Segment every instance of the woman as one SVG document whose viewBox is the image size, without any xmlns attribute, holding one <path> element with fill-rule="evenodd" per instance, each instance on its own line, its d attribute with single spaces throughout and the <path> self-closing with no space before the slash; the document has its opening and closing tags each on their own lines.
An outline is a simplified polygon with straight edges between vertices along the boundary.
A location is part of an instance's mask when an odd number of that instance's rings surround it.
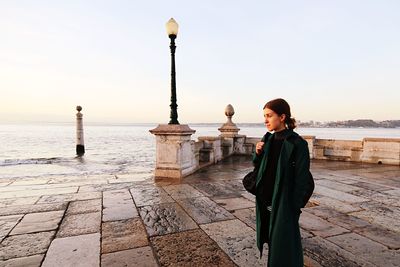
<svg viewBox="0 0 400 267">
<path fill-rule="evenodd" d="M 268 243 L 268 267 L 303 267 L 303 255 L 299 225 L 300 210 L 308 201 L 314 189 L 314 184 L 312 176 L 309 170 L 310 162 L 308 146 L 306 141 L 292 130 L 296 127 L 295 121 L 291 116 L 290 107 L 284 99 L 275 99 L 268 102 L 263 108 L 266 127 L 271 134 L 266 134 L 261 142 L 257 142 L 255 154 L 253 156 L 253 163 L 259 167 L 256 183 L 256 217 L 257 245 L 262 256 L 263 243 Z"/>
</svg>

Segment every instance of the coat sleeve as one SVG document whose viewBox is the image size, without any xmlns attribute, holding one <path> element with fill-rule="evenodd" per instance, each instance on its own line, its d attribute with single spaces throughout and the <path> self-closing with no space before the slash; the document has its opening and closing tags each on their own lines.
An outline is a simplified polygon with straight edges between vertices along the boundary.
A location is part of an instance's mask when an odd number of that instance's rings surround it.
<svg viewBox="0 0 400 267">
<path fill-rule="evenodd" d="M 297 145 L 295 153 L 295 159 L 294 182 L 294 206 L 298 211 L 305 206 L 311 196 L 314 189 L 314 184 L 312 176 L 310 172 L 310 161 L 308 145 L 306 141 L 302 139 Z"/>
<path fill-rule="evenodd" d="M 256 154 L 256 152 L 253 152 L 252 159 L 254 166 L 259 166 L 261 162 L 262 158 L 262 154 L 264 153 L 262 153 L 259 155 Z"/>
<path fill-rule="evenodd" d="M 255 151 L 254 151 L 252 155 L 252 161 L 255 167 L 258 167 L 260 164 L 262 160 L 264 153 L 262 153 L 259 155 L 257 155 Z M 268 141 L 268 138 L 271 134 L 267 132 L 262 138 L 260 141 L 262 142 L 266 142 L 267 139 Z"/>
</svg>

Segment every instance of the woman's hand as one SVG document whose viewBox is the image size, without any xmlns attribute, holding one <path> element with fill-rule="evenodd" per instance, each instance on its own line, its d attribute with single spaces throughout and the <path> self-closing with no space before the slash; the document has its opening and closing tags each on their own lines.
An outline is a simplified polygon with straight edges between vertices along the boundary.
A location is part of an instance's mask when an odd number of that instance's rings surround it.
<svg viewBox="0 0 400 267">
<path fill-rule="evenodd" d="M 258 142 L 256 145 L 256 154 L 259 155 L 260 155 L 263 149 L 264 143 L 265 142 Z"/>
</svg>

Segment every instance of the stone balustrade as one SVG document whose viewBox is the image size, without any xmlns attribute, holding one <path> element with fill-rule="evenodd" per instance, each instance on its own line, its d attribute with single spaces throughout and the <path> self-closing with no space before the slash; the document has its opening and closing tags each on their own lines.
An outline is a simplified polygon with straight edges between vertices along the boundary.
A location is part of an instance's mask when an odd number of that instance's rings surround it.
<svg viewBox="0 0 400 267">
<path fill-rule="evenodd" d="M 260 141 L 262 137 L 250 137 L 238 134 L 240 129 L 232 122 L 232 118 L 234 111 L 232 106 L 228 105 L 225 111 L 228 121 L 218 129 L 222 133 L 218 136 L 200 136 L 197 141 L 190 140 L 190 136 L 195 132 L 186 125 L 173 126 L 169 125 L 162 125 L 150 131 L 157 136 L 157 156 L 155 176 L 160 177 L 181 178 L 190 174 L 203 167 L 214 164 L 223 159 L 232 155 L 250 155 L 255 151 L 256 143 Z M 301 136 L 307 141 L 311 159 L 317 159 L 372 163 L 383 164 L 400 165 L 400 138 L 396 139 L 382 138 L 365 138 L 361 141 L 348 140 L 318 139 L 314 136 Z"/>
</svg>

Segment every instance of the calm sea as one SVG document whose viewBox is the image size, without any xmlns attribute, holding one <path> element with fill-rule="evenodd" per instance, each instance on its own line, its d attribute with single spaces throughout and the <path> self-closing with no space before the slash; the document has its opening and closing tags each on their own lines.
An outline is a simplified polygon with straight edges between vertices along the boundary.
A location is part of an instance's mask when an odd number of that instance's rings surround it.
<svg viewBox="0 0 400 267">
<path fill-rule="evenodd" d="M 75 157 L 75 124 L 69 123 L 62 124 L 43 123 L 41 124 L 0 124 L 0 178 L 15 178 L 45 176 L 60 176 L 106 174 L 139 173 L 148 174 L 153 171 L 155 162 L 155 137 L 149 133 L 149 129 L 155 128 L 157 124 L 111 125 L 84 125 L 85 146 L 86 152 L 84 157 L 80 158 Z M 302 135 L 314 135 L 318 138 L 328 139 L 361 140 L 365 137 L 400 138 L 400 129 L 365 128 L 300 128 L 296 131 Z M 197 131 L 191 138 L 196 140 L 198 136 L 219 135 L 218 124 L 190 124 L 191 128 Z M 242 130 L 238 133 L 254 137 L 261 137 L 265 132 L 265 128 L 261 126 L 239 126 Z"/>
</svg>

